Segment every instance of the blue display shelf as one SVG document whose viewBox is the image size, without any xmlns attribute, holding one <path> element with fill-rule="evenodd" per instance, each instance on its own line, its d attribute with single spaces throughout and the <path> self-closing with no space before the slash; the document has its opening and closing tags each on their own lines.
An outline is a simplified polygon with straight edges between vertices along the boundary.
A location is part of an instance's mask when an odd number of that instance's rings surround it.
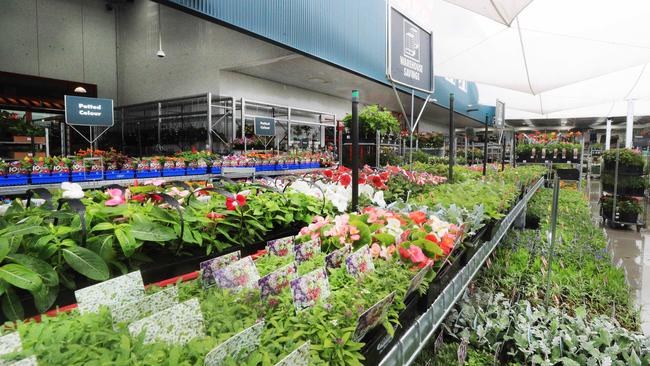
<svg viewBox="0 0 650 366">
<path fill-rule="evenodd" d="M 71 181 L 74 182 L 93 181 L 98 180 L 102 180 L 103 178 L 103 172 L 101 171 L 96 171 L 94 172 L 75 172 L 71 173 Z"/>
<path fill-rule="evenodd" d="M 186 171 L 186 169 L 184 168 L 173 168 L 171 169 L 163 169 L 162 172 L 162 176 L 181 176 L 185 175 Z"/>
<path fill-rule="evenodd" d="M 200 168 L 187 168 L 186 171 L 186 175 L 200 175 L 207 174 L 208 169 L 207 167 L 204 167 Z"/>
<path fill-rule="evenodd" d="M 105 179 L 108 180 L 129 179 L 131 179 L 135 177 L 135 171 L 133 170 L 111 170 L 113 171 L 108 170 L 110 171 L 105 171 Z"/>
<path fill-rule="evenodd" d="M 28 176 L 26 175 L 6 175 L 8 176 L 0 177 L 0 186 L 26 185 L 28 184 Z"/>
<path fill-rule="evenodd" d="M 148 170 L 136 171 L 136 178 L 149 178 L 160 177 L 161 175 L 161 171 L 156 169 L 152 169 L 154 170 Z"/>
</svg>

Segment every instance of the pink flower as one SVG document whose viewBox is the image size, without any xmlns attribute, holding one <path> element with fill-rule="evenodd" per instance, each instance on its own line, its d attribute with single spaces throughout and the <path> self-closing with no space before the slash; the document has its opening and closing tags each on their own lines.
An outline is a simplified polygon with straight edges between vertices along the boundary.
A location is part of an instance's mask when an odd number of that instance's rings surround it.
<svg viewBox="0 0 650 366">
<path fill-rule="evenodd" d="M 413 262 L 418 263 L 427 261 L 428 258 L 425 256 L 420 247 L 413 245 L 411 245 L 408 250 L 410 257 Z"/>
<path fill-rule="evenodd" d="M 382 250 L 381 246 L 376 243 L 374 243 L 370 248 L 370 252 L 372 255 L 372 256 L 376 258 L 380 256 L 382 251 Z"/>
<path fill-rule="evenodd" d="M 107 200 L 104 204 L 107 206 L 115 206 L 126 203 L 126 201 L 123 195 L 123 192 L 119 189 L 111 189 L 107 190 L 107 192 L 110 197 L 111 195 L 111 199 Z"/>
</svg>

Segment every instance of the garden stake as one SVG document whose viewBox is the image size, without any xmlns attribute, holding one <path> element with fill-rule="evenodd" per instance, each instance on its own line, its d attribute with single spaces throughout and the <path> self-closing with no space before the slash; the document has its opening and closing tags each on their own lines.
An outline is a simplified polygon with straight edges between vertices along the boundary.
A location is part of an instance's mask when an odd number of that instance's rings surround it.
<svg viewBox="0 0 650 366">
<path fill-rule="evenodd" d="M 552 265 L 554 257 L 554 251 L 557 220 L 557 216 L 559 195 L 559 177 L 556 175 L 554 179 L 553 203 L 552 207 L 551 218 L 551 230 L 550 245 L 549 264 L 547 276 L 546 300 L 545 301 L 547 306 L 550 299 L 550 285 L 552 269 Z"/>
</svg>

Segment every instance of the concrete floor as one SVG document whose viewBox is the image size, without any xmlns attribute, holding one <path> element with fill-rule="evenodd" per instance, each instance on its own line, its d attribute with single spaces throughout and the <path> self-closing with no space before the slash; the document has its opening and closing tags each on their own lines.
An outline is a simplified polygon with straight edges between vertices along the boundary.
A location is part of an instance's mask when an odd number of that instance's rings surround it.
<svg viewBox="0 0 650 366">
<path fill-rule="evenodd" d="M 650 336 L 650 231 L 642 228 L 640 233 L 636 233 L 636 228 L 632 227 L 620 229 L 613 229 L 606 226 L 606 231 L 610 240 L 609 249 L 612 254 L 614 264 L 623 268 L 625 272 L 627 281 L 631 289 L 631 294 L 640 308 L 641 325 L 643 333 Z M 598 202 L 600 181 L 590 179 L 585 186 L 590 199 L 591 208 L 595 218 L 600 219 Z"/>
</svg>

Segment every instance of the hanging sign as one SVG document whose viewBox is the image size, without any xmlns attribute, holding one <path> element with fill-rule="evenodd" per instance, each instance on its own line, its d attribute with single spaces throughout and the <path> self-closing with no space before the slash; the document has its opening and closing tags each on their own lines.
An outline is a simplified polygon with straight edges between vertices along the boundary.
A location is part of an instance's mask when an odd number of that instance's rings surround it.
<svg viewBox="0 0 650 366">
<path fill-rule="evenodd" d="M 496 103 L 495 114 L 495 124 L 496 128 L 501 129 L 505 128 L 505 103 L 497 99 Z"/>
<path fill-rule="evenodd" d="M 91 126 L 110 127 L 114 125 L 113 104 L 113 99 L 92 98 L 66 95 L 64 96 L 65 104 L 65 120 L 66 124 L 76 126 Z"/>
<path fill-rule="evenodd" d="M 263 117 L 254 117 L 254 132 L 256 136 L 275 136 L 275 121 L 273 118 Z"/>
<path fill-rule="evenodd" d="M 395 9 L 390 7 L 390 14 L 388 18 L 388 41 L 387 74 L 388 79 L 399 84 L 428 93 L 432 93 L 434 88 L 432 34 Z"/>
</svg>

